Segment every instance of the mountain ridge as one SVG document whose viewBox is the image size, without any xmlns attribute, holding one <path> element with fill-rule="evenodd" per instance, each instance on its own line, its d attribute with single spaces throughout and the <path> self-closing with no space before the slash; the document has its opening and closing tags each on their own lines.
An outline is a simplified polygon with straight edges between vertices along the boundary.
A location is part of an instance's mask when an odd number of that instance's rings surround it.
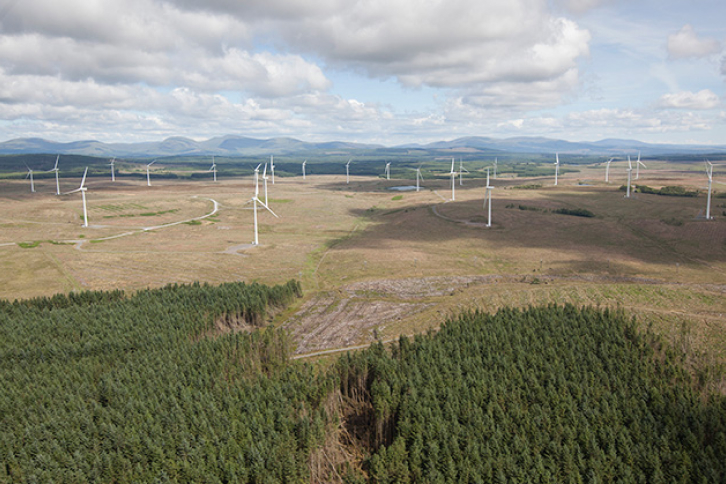
<svg viewBox="0 0 726 484">
<path fill-rule="evenodd" d="M 726 145 L 700 145 L 656 144 L 624 139 L 606 139 L 595 141 L 571 141 L 535 136 L 523 136 L 507 138 L 495 138 L 484 136 L 470 136 L 424 143 L 411 143 L 387 147 L 383 145 L 340 141 L 308 142 L 290 137 L 280 137 L 261 139 L 237 135 L 226 135 L 198 141 L 182 136 L 172 136 L 160 141 L 132 143 L 106 143 L 95 140 L 80 140 L 68 142 L 58 142 L 37 137 L 12 139 L 0 143 L 0 154 L 20 154 L 43 153 L 138 158 L 172 156 L 225 156 L 238 157 L 268 155 L 312 155 L 316 152 L 334 151 L 344 153 L 372 152 L 389 149 L 410 149 L 431 151 L 439 155 L 449 152 L 468 150 L 492 157 L 498 153 L 556 153 L 584 156 L 614 156 L 641 153 L 645 156 L 685 154 L 692 155 L 718 153 L 726 153 Z"/>
</svg>

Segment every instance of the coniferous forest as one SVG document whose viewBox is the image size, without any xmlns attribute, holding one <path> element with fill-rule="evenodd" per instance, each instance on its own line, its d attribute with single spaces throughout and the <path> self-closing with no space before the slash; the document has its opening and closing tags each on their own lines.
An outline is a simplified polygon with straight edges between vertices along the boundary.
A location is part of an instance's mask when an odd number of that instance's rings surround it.
<svg viewBox="0 0 726 484">
<path fill-rule="evenodd" d="M 523 310 L 505 309 L 493 315 L 470 311 L 446 322 L 439 331 L 402 339 L 391 347 L 375 344 L 365 351 L 347 354 L 324 366 L 289 359 L 294 346 L 284 331 L 266 325 L 270 315 L 302 295 L 298 282 L 273 287 L 251 284 L 169 286 L 128 295 L 122 292 L 86 292 L 0 304 L 0 483 L 191 482 L 392 482 L 445 483 L 544 482 L 724 482 L 726 478 L 726 398 L 697 392 L 677 357 L 621 311 L 554 305 Z M 341 445 L 357 448 L 362 459 L 344 465 L 324 454 L 329 471 L 321 475 L 319 454 L 332 435 L 345 436 Z M 245 326 L 245 331 L 223 330 Z"/>
</svg>

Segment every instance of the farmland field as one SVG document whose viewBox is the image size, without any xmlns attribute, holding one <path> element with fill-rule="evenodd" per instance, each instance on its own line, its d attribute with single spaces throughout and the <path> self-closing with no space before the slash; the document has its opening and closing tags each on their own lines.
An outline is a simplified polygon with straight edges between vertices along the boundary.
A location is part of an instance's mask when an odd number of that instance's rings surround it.
<svg viewBox="0 0 726 484">
<path fill-rule="evenodd" d="M 9 300 L 86 289 L 138 289 L 178 282 L 257 281 L 272 284 L 295 278 L 302 282 L 305 298 L 276 318 L 296 335 L 300 355 L 391 339 L 438 326 L 447 315 L 472 306 L 489 310 L 550 302 L 622 307 L 687 351 L 716 363 L 726 361 L 726 198 L 713 198 L 714 221 L 705 221 L 704 175 L 692 167 L 650 162 L 637 181 L 650 187 L 681 186 L 702 192 L 693 198 L 636 193 L 628 200 L 619 189 L 626 179 L 623 166 L 611 165 L 610 184 L 604 183 L 604 165 L 578 166 L 579 171 L 562 175 L 556 188 L 552 178 L 513 178 L 505 175 L 494 181 L 492 228 L 487 228 L 483 203 L 485 179 L 481 170 L 456 185 L 456 200 L 452 202 L 450 180 L 426 174 L 422 191 L 392 192 L 388 187 L 413 184 L 411 180 L 353 177 L 331 175 L 277 178 L 274 185 L 268 182 L 269 205 L 279 217 L 259 211 L 259 247 L 252 245 L 252 205 L 246 203 L 254 192 L 252 177 L 188 181 L 161 178 L 148 187 L 143 179 L 88 179 L 89 228 L 82 227 L 80 194 L 56 196 L 54 179 L 36 180 L 36 193 L 30 193 L 26 180 L 0 180 L 0 296 Z M 595 217 L 578 217 L 554 212 L 559 209 L 590 211 Z M 61 192 L 77 188 L 77 179 L 61 180 Z"/>
</svg>

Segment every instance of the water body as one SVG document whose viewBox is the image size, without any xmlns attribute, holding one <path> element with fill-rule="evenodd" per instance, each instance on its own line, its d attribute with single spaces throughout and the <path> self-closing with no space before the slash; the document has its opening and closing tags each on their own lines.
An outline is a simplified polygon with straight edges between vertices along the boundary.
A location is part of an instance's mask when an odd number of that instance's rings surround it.
<svg viewBox="0 0 726 484">
<path fill-rule="evenodd" d="M 401 192 L 404 191 L 414 191 L 416 190 L 416 186 L 396 186 L 392 187 L 388 187 L 388 190 Z M 420 185 L 419 189 L 423 189 L 425 187 L 421 186 Z"/>
</svg>

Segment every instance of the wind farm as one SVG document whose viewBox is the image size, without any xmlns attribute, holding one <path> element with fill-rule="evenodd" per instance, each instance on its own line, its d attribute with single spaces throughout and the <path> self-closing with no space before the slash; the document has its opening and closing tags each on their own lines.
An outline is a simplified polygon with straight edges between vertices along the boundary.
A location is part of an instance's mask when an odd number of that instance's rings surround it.
<svg viewBox="0 0 726 484">
<path fill-rule="evenodd" d="M 269 156 L 235 163 L 242 174 L 212 178 L 207 157 L 184 169 L 165 158 L 150 190 L 146 181 L 147 160 L 119 160 L 116 181 L 109 178 L 106 158 L 80 171 L 59 163 L 62 196 L 56 196 L 54 175 L 36 179 L 36 193 L 29 193 L 21 164 L 14 179 L 0 178 L 3 213 L 0 217 L 0 292 L 8 300 L 90 290 L 139 292 L 200 281 L 215 286 L 235 282 L 277 284 L 294 279 L 299 281 L 303 297 L 263 321 L 285 329 L 292 342 L 290 358 L 321 361 L 380 342 L 388 346 L 400 336 L 438 331 L 445 317 L 474 307 L 489 314 L 507 308 L 570 304 L 574 307 L 626 308 L 642 327 L 687 350 L 695 366 L 701 353 L 717 360 L 724 348 L 721 326 L 726 309 L 726 202 L 719 182 L 726 181 L 726 170 L 715 158 L 707 173 L 712 180 L 711 220 L 704 219 L 704 161 L 685 164 L 647 158 L 648 181 L 653 191 L 679 185 L 688 193 L 699 190 L 698 196 L 666 196 L 652 193 L 635 183 L 638 197 L 622 198 L 629 172 L 615 163 L 610 168 L 610 184 L 603 181 L 606 160 L 560 170 L 557 187 L 552 184 L 552 155 L 536 167 L 544 171 L 534 176 L 516 176 L 533 165 L 498 161 L 498 180 L 492 180 L 492 159 L 468 160 L 465 184 L 457 186 L 462 171 L 450 157 L 420 161 L 396 161 L 390 179 L 381 176 L 380 160 L 346 163 L 343 157 L 327 164 L 276 156 L 277 184 L 266 183 L 271 176 Z M 243 326 L 221 327 L 205 338 L 250 330 Z M 54 165 L 55 156 L 33 166 L 46 171 Z M 302 184 L 301 162 L 312 168 Z M 234 169 L 235 162 L 224 160 L 225 173 Z"/>
<path fill-rule="evenodd" d="M 58 2 L 6 0 L 0 11 L 0 482 L 158 483 L 279 483 L 343 484 L 497 482 L 726 482 L 726 44 L 726 2 L 505 1 L 397 2 L 272 2 L 120 0 L 74 9 Z"/>
</svg>

